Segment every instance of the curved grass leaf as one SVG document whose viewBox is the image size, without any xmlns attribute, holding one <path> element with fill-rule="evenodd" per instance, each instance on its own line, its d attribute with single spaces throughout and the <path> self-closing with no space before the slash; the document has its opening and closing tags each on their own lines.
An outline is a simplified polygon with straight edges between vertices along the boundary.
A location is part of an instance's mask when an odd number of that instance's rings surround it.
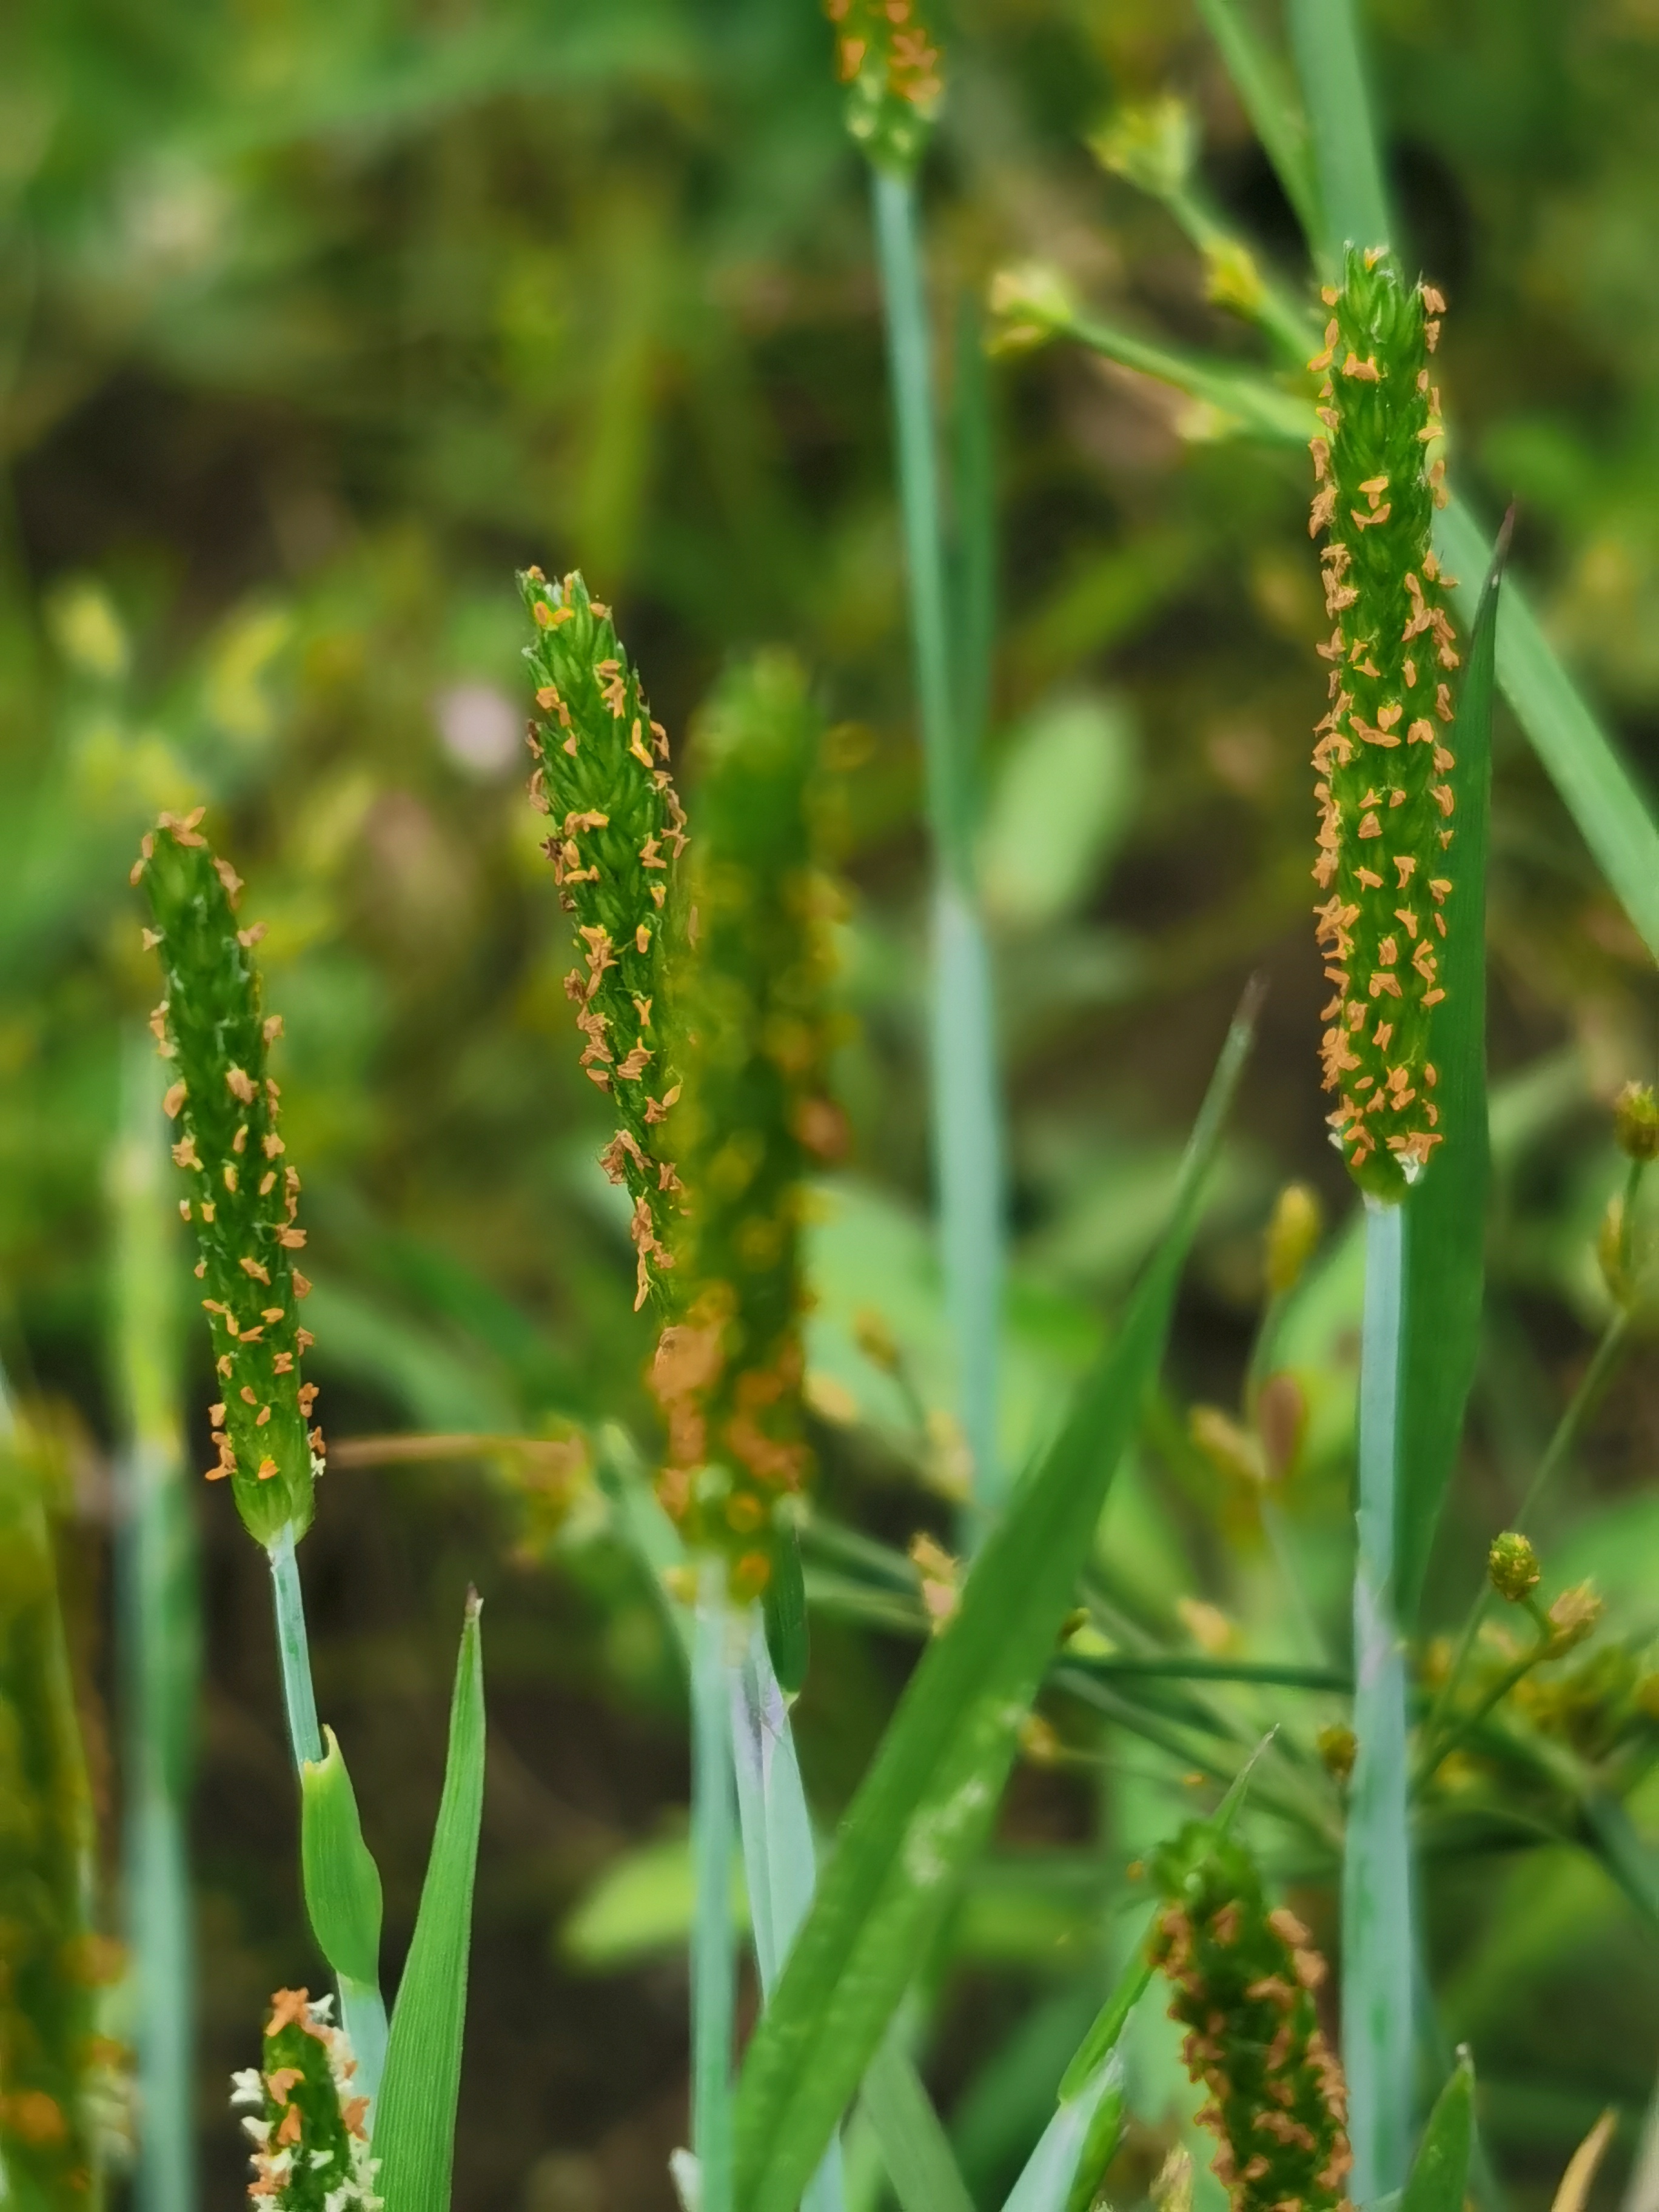
<svg viewBox="0 0 1659 2212">
<path fill-rule="evenodd" d="M 378 1978 L 383 1896 L 378 1869 L 363 1840 L 353 1787 L 333 1730 L 325 1726 L 325 1753 L 322 1760 L 301 1762 L 301 1869 L 307 1912 L 319 1948 L 338 1978 L 342 2021 L 359 2063 L 358 2086 L 373 2101 L 379 2097 L 387 2046 L 387 2021 Z"/>
<path fill-rule="evenodd" d="M 1177 1282 L 1195 1225 L 1205 1175 L 1250 1042 L 1255 1007 L 1249 1000 L 1234 1023 L 1190 1143 L 1173 1219 L 1110 1346 L 1079 1389 L 1064 1428 L 1018 1487 L 969 1573 L 957 1620 L 924 1654 L 849 1812 L 839 1843 L 751 2045 L 739 2084 L 736 2118 L 737 2203 L 742 2212 L 792 2212 L 875 2050 L 921 1955 L 950 1901 L 956 1877 L 982 1844 L 1016 1749 L 1018 1729 L 1041 1680 L 1121 1454 L 1133 1433 L 1162 1355 Z"/>
<path fill-rule="evenodd" d="M 1386 189 L 1371 120 L 1353 0 L 1288 0 L 1288 29 L 1309 122 L 1323 220 L 1321 234 L 1312 241 L 1328 276 L 1340 270 L 1346 243 L 1366 247 L 1390 243 L 1391 228 Z"/>
<path fill-rule="evenodd" d="M 1474 2142 L 1474 2069 L 1466 2050 L 1434 2105 L 1401 2198 L 1400 2212 L 1462 2212 Z"/>
<path fill-rule="evenodd" d="M 1651 804 L 1575 687 L 1521 592 L 1512 583 L 1505 586 L 1497 639 L 1497 679 L 1612 890 L 1655 958 L 1659 960 L 1659 834 Z M 1487 560 L 1485 536 L 1462 502 L 1454 500 L 1439 518 L 1436 534 L 1446 562 L 1468 582 L 1484 573 Z"/>
<path fill-rule="evenodd" d="M 1415 1616 L 1432 1540 L 1457 1454 L 1478 1354 L 1484 1283 L 1485 1216 L 1490 1169 L 1486 1069 L 1486 872 L 1490 805 L 1491 725 L 1499 592 L 1511 528 L 1506 520 L 1482 589 L 1457 713 L 1455 782 L 1457 867 L 1447 904 L 1443 979 L 1447 997 L 1434 1037 L 1443 1140 L 1420 1184 L 1404 1201 L 1407 1281 L 1399 1390 L 1395 1586 L 1397 1619 L 1408 1627 Z"/>
<path fill-rule="evenodd" d="M 465 2014 L 471 1908 L 483 1784 L 485 1735 L 477 1595 L 469 1595 L 452 1704 L 447 1759 L 442 1794 L 412 1942 L 393 2011 L 386 2069 L 374 2136 L 385 2212 L 448 2212 Z"/>
<path fill-rule="evenodd" d="M 973 2212 L 973 2205 L 939 2115 L 912 2062 L 895 2036 L 890 2035 L 881 2044 L 864 2077 L 860 2107 L 872 2126 L 901 2212 Z"/>
<path fill-rule="evenodd" d="M 1219 50 L 1243 106 L 1307 238 L 1318 235 L 1322 220 L 1306 120 L 1278 57 L 1265 42 L 1236 0 L 1198 0 L 1198 10 Z"/>
</svg>

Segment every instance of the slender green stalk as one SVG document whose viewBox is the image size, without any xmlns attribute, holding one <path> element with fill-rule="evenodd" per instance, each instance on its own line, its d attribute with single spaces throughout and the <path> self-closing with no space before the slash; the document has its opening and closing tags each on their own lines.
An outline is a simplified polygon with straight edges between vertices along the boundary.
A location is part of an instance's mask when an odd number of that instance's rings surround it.
<svg viewBox="0 0 1659 2212">
<path fill-rule="evenodd" d="M 1610 1317 L 1589 1364 L 1553 1433 L 1510 1526 L 1522 1534 L 1544 1493 L 1576 1449 L 1583 1430 L 1629 1346 L 1631 1333 L 1630 1316 L 1621 1308 Z M 1466 1618 L 1446 1676 L 1423 1732 L 1432 1747 L 1448 1718 L 1493 1591 L 1485 1577 Z M 1432 1755 L 1435 1767 L 1445 1753 L 1439 1750 Z"/>
<path fill-rule="evenodd" d="M 277 1644 L 289 1738 L 296 1770 L 305 1762 L 319 1763 L 325 1753 L 317 1714 L 303 1599 L 297 1569 L 295 1533 L 291 1525 L 283 1528 L 269 1547 Z"/>
<path fill-rule="evenodd" d="M 975 1502 L 981 1514 L 995 1509 L 1006 1490 L 997 1449 L 998 1362 L 1004 1257 L 1002 1142 L 989 955 L 974 883 L 970 765 L 955 726 L 939 458 L 928 327 L 915 185 L 909 176 L 872 166 L 875 225 L 885 313 L 915 672 L 936 866 L 933 921 L 934 947 L 931 1024 L 933 1121 L 946 1306 L 955 1348 L 960 1418 L 974 1468 Z"/>
<path fill-rule="evenodd" d="M 1397 1433 L 1403 1322 L 1405 1208 L 1368 1198 L 1366 1271 L 1359 1412 L 1358 1540 L 1353 1586 L 1356 1758 L 1350 1797 L 1341 1889 L 1343 2051 L 1348 2077 L 1354 2200 L 1364 2206 L 1404 2184 L 1411 2137 L 1413 1899 L 1408 1832 L 1404 1660 L 1395 1615 L 1394 1580 Z"/>
<path fill-rule="evenodd" d="M 1367 247 L 1388 244 L 1392 234 L 1388 196 L 1372 122 L 1353 0 L 1289 0 L 1288 16 L 1291 45 L 1304 93 L 1318 178 L 1323 222 L 1321 258 L 1328 278 L 1340 271 L 1345 244 Z"/>
<path fill-rule="evenodd" d="M 696 1900 L 690 1957 L 692 2043 L 692 2136 L 699 2168 L 699 2212 L 730 2212 L 732 2199 L 732 2063 L 736 1953 L 730 1895 L 733 1822 L 733 1774 L 729 1730 L 728 1643 L 733 1623 L 726 1603 L 725 1563 L 711 1553 L 700 1565 L 691 1678 L 692 1731 L 691 1844 Z"/>
<path fill-rule="evenodd" d="M 134 2185 L 138 2212 L 189 2212 L 198 2196 L 193 2118 L 194 1966 L 187 1833 L 195 1698 L 199 1665 L 199 1595 L 179 1413 L 182 1382 L 172 1213 L 163 1187 L 164 1123 L 146 1049 L 125 1068 L 124 1126 L 112 1162 L 110 1182 L 114 1218 L 115 1381 L 125 1436 L 119 1467 L 124 1517 L 118 1559 L 125 1663 L 126 1816 L 125 1846 L 127 1931 L 137 1997 L 134 2029 L 140 2122 Z"/>
</svg>

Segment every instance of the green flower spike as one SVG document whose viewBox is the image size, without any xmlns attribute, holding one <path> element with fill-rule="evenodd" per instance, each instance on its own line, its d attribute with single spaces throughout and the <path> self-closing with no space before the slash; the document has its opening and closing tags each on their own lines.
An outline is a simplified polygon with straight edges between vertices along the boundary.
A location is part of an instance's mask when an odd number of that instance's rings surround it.
<svg viewBox="0 0 1659 2212">
<path fill-rule="evenodd" d="M 222 1399 L 210 1411 L 219 1460 L 207 1479 L 231 1478 L 237 1508 L 250 1533 L 267 1547 L 289 1523 L 296 1537 L 309 1525 L 324 1447 L 321 1430 L 308 1425 L 317 1386 L 301 1381 L 301 1358 L 314 1340 L 297 1322 L 297 1304 L 312 1287 L 293 1262 L 307 1236 L 295 1224 L 300 1182 L 278 1132 L 279 1089 L 266 1072 L 267 1047 L 281 1031 L 281 1017 L 262 1015 L 260 977 L 247 955 L 264 933 L 263 924 L 239 929 L 234 911 L 242 885 L 230 865 L 213 854 L 198 829 L 203 809 L 181 818 L 165 814 L 144 840 L 131 878 L 145 886 L 154 921 L 144 942 L 161 954 L 165 994 L 151 1018 L 161 1054 L 179 1070 L 163 1103 L 181 1133 L 172 1156 L 188 1180 L 179 1212 L 195 1228 Z"/>
<path fill-rule="evenodd" d="M 243 2128 L 254 2145 L 248 2197 L 272 2212 L 379 2212 L 382 2202 L 372 2186 L 377 2162 L 370 2158 L 366 2122 L 369 2100 L 355 2090 L 356 2063 L 345 2034 L 330 2021 L 332 1996 L 312 2000 L 304 1990 L 276 1991 L 264 2032 L 264 2066 L 240 2070 L 233 2076 L 232 2108 L 244 2111 Z"/>
<path fill-rule="evenodd" d="M 1268 1911 L 1258 1872 L 1245 1849 L 1207 1824 L 1193 1823 L 1158 1854 L 1154 1867 L 1167 1900 L 1154 1923 L 1150 1956 L 1175 1987 L 1169 2015 L 1188 2028 L 1182 2047 L 1187 2069 L 1211 2094 L 1198 2119 L 1221 2139 L 1213 2170 L 1228 2191 L 1234 2212 L 1334 2212 L 1347 2204 L 1343 2184 L 1352 2162 L 1345 2130 L 1346 2087 L 1340 2063 L 1325 2042 L 1313 1997 L 1327 1971 L 1304 1925 L 1286 1908 Z"/>
<path fill-rule="evenodd" d="M 806 1172 L 844 1148 L 842 1117 L 827 1096 L 829 932 L 837 894 L 813 862 L 813 787 L 819 730 L 801 670 L 787 655 L 763 656 L 726 680 L 699 736 L 698 840 L 689 885 L 697 942 L 675 1016 L 684 1036 L 685 1095 L 678 1121 L 686 1200 L 675 1231 L 677 1318 L 661 1333 L 651 1381 L 668 1424 L 668 1462 L 659 1486 L 665 1507 L 691 1540 L 726 1552 L 734 1595 L 752 1598 L 770 1582 L 779 1502 L 804 1486 L 811 1464 L 805 1434 L 800 1321 L 805 1301 L 799 1243 Z"/>
<path fill-rule="evenodd" d="M 1443 301 L 1426 285 L 1407 286 L 1392 252 L 1349 248 L 1343 287 L 1322 294 L 1333 312 L 1312 370 L 1324 372 L 1317 411 L 1325 433 L 1311 441 L 1316 486 L 1310 534 L 1328 533 L 1322 555 L 1328 607 L 1337 625 L 1320 653 L 1332 663 L 1329 704 L 1313 755 L 1321 820 L 1315 878 L 1329 896 L 1314 911 L 1334 995 L 1324 1011 L 1324 1084 L 1341 1099 L 1329 1120 L 1354 1179 L 1374 1197 L 1397 1201 L 1442 1141 L 1431 1053 L 1432 1010 L 1446 995 L 1438 979 L 1454 829 L 1451 675 L 1461 661 L 1431 536 L 1433 507 L 1444 502 L 1443 459 L 1429 455 L 1443 434 L 1426 360 L 1437 343 Z"/>
<path fill-rule="evenodd" d="M 670 778 L 666 732 L 652 718 L 635 673 L 617 639 L 607 606 L 592 599 L 579 573 L 555 586 L 534 568 L 518 579 L 538 635 L 525 653 L 534 677 L 538 712 L 527 738 L 538 764 L 529 783 L 532 803 L 556 823 L 545 844 L 564 908 L 574 917 L 580 964 L 564 978 L 585 1043 L 580 1065 L 615 1104 L 619 1127 L 600 1160 L 611 1182 L 625 1186 L 635 1203 L 630 1230 L 637 1256 L 636 1311 L 653 1289 L 653 1272 L 674 1266 L 665 1232 L 681 1182 L 662 1148 L 662 1127 L 680 1091 L 665 1067 L 666 939 L 678 920 L 671 894 L 675 863 L 686 847 L 685 817 Z"/>
<path fill-rule="evenodd" d="M 847 129 L 877 166 L 906 175 L 915 169 L 926 146 L 942 96 L 941 58 L 916 0 L 825 0 L 825 11 L 836 32 L 836 74 L 847 89 Z"/>
</svg>

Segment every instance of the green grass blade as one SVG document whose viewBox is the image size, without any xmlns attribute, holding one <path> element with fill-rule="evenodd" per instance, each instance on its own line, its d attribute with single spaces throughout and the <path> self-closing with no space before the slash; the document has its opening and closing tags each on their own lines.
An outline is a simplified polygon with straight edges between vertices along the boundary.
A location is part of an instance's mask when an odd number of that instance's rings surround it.
<svg viewBox="0 0 1659 2212">
<path fill-rule="evenodd" d="M 1461 2212 L 1465 2201 L 1474 2142 L 1474 2068 L 1465 2050 L 1433 2106 L 1401 2197 L 1399 2212 Z"/>
<path fill-rule="evenodd" d="M 731 1905 L 733 1768 L 729 1729 L 728 1638 L 733 1626 L 726 1602 L 725 1564 L 717 1555 L 699 1562 L 697 1602 L 690 1674 L 692 1750 L 691 1833 L 694 1893 L 690 1953 L 692 2075 L 691 2094 L 692 2146 L 699 2167 L 700 2212 L 727 2212 L 731 2203 L 732 2055 L 735 2003 L 736 1940 Z M 770 1918 L 769 1898 L 763 1897 L 761 1909 Z"/>
<path fill-rule="evenodd" d="M 1655 958 L 1659 960 L 1659 831 L 1652 805 L 1573 684 L 1519 589 L 1507 582 L 1498 623 L 1497 671 L 1498 682 L 1611 889 Z M 1462 580 L 1465 603 L 1490 558 L 1485 536 L 1465 506 L 1455 499 L 1439 518 L 1437 534 L 1446 562 Z"/>
<path fill-rule="evenodd" d="M 1060 2102 L 1005 2203 L 1004 2212 L 1088 2212 L 1121 2136 L 1123 2111 L 1123 2069 L 1115 2052 L 1096 2069 L 1076 2095 Z"/>
<path fill-rule="evenodd" d="M 448 2212 L 464 2027 L 471 1910 L 483 1790 L 485 1735 L 478 1597 L 469 1594 L 451 1709 L 448 1752 L 442 1793 L 411 1946 L 395 2004 L 374 2140 L 386 2212 Z"/>
<path fill-rule="evenodd" d="M 1306 236 L 1310 241 L 1321 236 L 1322 220 L 1306 119 L 1280 63 L 1235 0 L 1198 0 L 1199 12 L 1215 42 L 1243 106 Z"/>
<path fill-rule="evenodd" d="M 895 2034 L 890 2033 L 879 2046 L 865 2075 L 860 2105 L 872 2124 L 901 2212 L 975 2212 L 942 2123 L 916 2069 Z"/>
<path fill-rule="evenodd" d="M 1464 1414 L 1478 1357 L 1484 1284 L 1485 1217 L 1490 1170 L 1486 1066 L 1486 873 L 1489 826 L 1491 730 L 1499 586 L 1509 542 L 1507 525 L 1481 593 L 1455 724 L 1456 872 L 1443 914 L 1448 926 L 1443 974 L 1446 993 L 1434 1046 L 1443 1139 L 1422 1182 L 1404 1201 L 1407 1264 L 1395 1573 L 1398 1619 L 1407 1627 L 1415 1618 L 1431 1547 L 1460 1445 Z"/>
<path fill-rule="evenodd" d="M 1045 1668 L 1119 1457 L 1135 1428 L 1163 1351 L 1178 1278 L 1196 1223 L 1205 1175 L 1251 1040 L 1254 1006 L 1237 1018 L 1193 1133 L 1173 1220 L 1107 1352 L 1079 1389 L 1062 1431 L 1023 1480 L 968 1576 L 957 1618 L 926 1651 L 848 1814 L 839 1844 L 749 2051 L 737 2099 L 737 2203 L 742 2212 L 791 2212 L 878 2043 L 926 1944 L 950 1900 L 955 1877 L 981 1845 L 1015 1752 L 1018 1729 Z"/>
<path fill-rule="evenodd" d="M 1374 133 L 1354 0 L 1288 0 L 1291 40 L 1313 143 L 1323 223 L 1315 242 L 1326 276 L 1334 277 L 1340 269 L 1345 243 L 1370 246 L 1387 244 L 1392 234 L 1388 195 Z"/>
<path fill-rule="evenodd" d="M 1353 1587 L 1356 1759 L 1350 1791 L 1342 1872 L 1342 2052 L 1348 2079 L 1354 2202 L 1365 2206 L 1404 2182 L 1413 2078 L 1412 1966 L 1413 1901 L 1409 1847 L 1404 1664 L 1395 1614 L 1394 1567 L 1405 1280 L 1404 1208 L 1366 1197 L 1366 1269 L 1360 1382 L 1358 1535 Z"/>
<path fill-rule="evenodd" d="M 787 1710 L 770 1662 L 770 1629 L 753 1637 L 743 1662 L 731 1674 L 732 1749 L 752 1938 L 763 1997 L 769 2000 L 793 1938 L 810 1906 L 815 1883 L 815 1845 Z M 834 2137 L 804 2197 L 805 2212 L 841 2212 L 844 2193 L 840 2140 Z"/>
<path fill-rule="evenodd" d="M 297 1568 L 295 1531 L 291 1523 L 284 1526 L 269 1548 L 277 1645 L 291 1751 L 297 1771 L 323 1757 L 323 1745 L 318 1723 L 302 1591 Z"/>
</svg>

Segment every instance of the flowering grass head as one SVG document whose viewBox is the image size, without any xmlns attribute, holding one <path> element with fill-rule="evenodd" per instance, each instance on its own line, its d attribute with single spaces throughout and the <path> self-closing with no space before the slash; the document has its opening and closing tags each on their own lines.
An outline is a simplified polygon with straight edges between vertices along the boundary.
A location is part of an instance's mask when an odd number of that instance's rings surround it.
<svg viewBox="0 0 1659 2212">
<path fill-rule="evenodd" d="M 1199 2120 L 1220 2139 L 1213 2170 L 1228 2191 L 1234 2212 L 1336 2212 L 1347 2203 L 1343 2185 L 1352 2161 L 1346 2134 L 1346 2088 L 1340 2063 L 1325 2042 L 1313 1997 L 1327 1971 L 1304 1926 L 1285 1907 L 1269 1911 L 1255 1863 L 1241 1844 L 1207 1823 L 1192 1823 L 1158 1854 L 1154 1867 L 1166 1900 L 1154 1922 L 1151 1958 L 1174 1985 L 1170 2015 L 1187 2029 L 1182 2049 L 1189 2074 L 1210 2093 Z"/>
<path fill-rule="evenodd" d="M 690 1539 L 726 1551 L 736 1594 L 752 1597 L 769 1582 L 780 1504 L 807 1482 L 811 1463 L 804 1421 L 801 1317 L 806 1302 L 799 1241 L 808 1171 L 842 1149 L 842 1119 L 828 1096 L 830 929 L 837 893 L 814 859 L 818 724 L 801 670 L 787 654 L 763 655 L 727 678 L 699 732 L 698 838 L 688 884 L 696 933 L 676 1004 L 687 1081 L 678 1121 L 685 1200 L 676 1230 L 675 1317 L 661 1334 L 651 1378 L 669 1430 L 663 1503 Z"/>
<path fill-rule="evenodd" d="M 1428 368 L 1444 303 L 1431 286 L 1407 283 L 1396 257 L 1383 249 L 1348 249 L 1343 283 L 1323 293 L 1330 312 L 1322 349 L 1309 366 L 1322 375 L 1310 533 L 1327 537 L 1321 556 L 1332 635 L 1319 650 L 1331 664 L 1328 712 L 1318 726 L 1314 756 L 1320 817 L 1315 878 L 1327 896 L 1315 912 L 1331 996 L 1322 1046 L 1325 1087 L 1340 1097 L 1330 1121 L 1354 1179 L 1374 1197 L 1395 1200 L 1426 1167 L 1443 1137 L 1432 1054 L 1433 1011 L 1446 997 L 1441 976 L 1454 842 L 1453 682 L 1461 659 L 1431 533 L 1435 505 L 1444 501 L 1439 399 Z"/>
<path fill-rule="evenodd" d="M 380 2212 L 367 2128 L 369 2100 L 356 2087 L 356 2063 L 347 2038 L 331 2019 L 332 1997 L 312 2000 L 304 1990 L 278 1990 L 272 1996 L 260 2066 L 239 2071 L 233 2078 L 232 2108 L 243 2112 L 242 2127 L 253 2144 L 249 2199 L 276 2212 Z"/>
<path fill-rule="evenodd" d="M 877 166 L 906 175 L 915 168 L 927 144 L 943 94 L 941 56 L 918 0 L 826 0 L 825 11 L 835 30 L 836 73 L 846 89 L 848 130 Z"/>
<path fill-rule="evenodd" d="M 667 1231 L 680 1181 L 664 1145 L 664 1127 L 680 1091 L 665 1062 L 667 951 L 678 921 L 675 867 L 686 846 L 685 817 L 670 776 L 667 733 L 653 718 L 605 605 L 592 599 L 580 573 L 553 584 L 534 568 L 519 578 L 536 633 L 526 649 L 538 708 L 527 738 L 537 764 L 530 781 L 531 801 L 553 824 L 545 845 L 564 909 L 574 918 L 578 963 L 564 979 L 583 1042 L 580 1066 L 615 1107 L 617 1130 L 601 1158 L 606 1174 L 633 1199 L 631 1232 L 636 1256 L 636 1310 L 674 1261 Z"/>
<path fill-rule="evenodd" d="M 264 1012 L 260 977 L 250 955 L 264 928 L 237 925 L 241 880 L 200 834 L 201 809 L 182 817 L 164 814 L 145 838 L 131 879 L 145 888 L 154 922 L 144 939 L 161 961 L 165 992 L 150 1020 L 162 1055 L 174 1073 L 163 1103 L 178 1133 L 172 1155 L 185 1182 L 179 1211 L 196 1232 L 203 1306 L 209 1317 L 221 1397 L 211 1411 L 218 1460 L 208 1479 L 230 1478 L 237 1507 L 251 1534 L 268 1546 L 287 1524 L 301 1534 L 313 1517 L 314 1478 L 322 1467 L 323 1432 L 310 1422 L 316 1387 L 301 1380 L 301 1359 L 313 1340 L 298 1320 L 298 1305 L 312 1287 L 295 1262 L 307 1234 L 295 1222 L 301 1184 L 279 1132 L 280 1089 L 267 1071 L 268 1047 L 281 1032 L 281 1017 Z"/>
</svg>

